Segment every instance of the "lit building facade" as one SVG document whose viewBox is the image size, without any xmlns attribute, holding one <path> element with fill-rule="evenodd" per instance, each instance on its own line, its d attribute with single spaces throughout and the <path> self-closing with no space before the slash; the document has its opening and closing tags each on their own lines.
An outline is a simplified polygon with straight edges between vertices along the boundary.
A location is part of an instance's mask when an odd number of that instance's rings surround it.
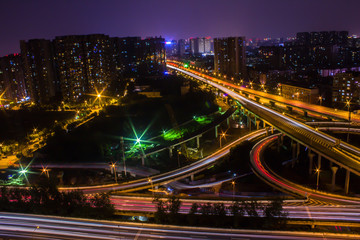
<svg viewBox="0 0 360 240">
<path fill-rule="evenodd" d="M 319 90 L 318 88 L 306 87 L 302 87 L 293 85 L 281 84 L 281 95 L 286 98 L 301 101 L 306 103 L 317 104 L 319 100 Z"/>
<path fill-rule="evenodd" d="M 37 104 L 43 104 L 50 103 L 55 96 L 58 82 L 56 78 L 55 68 L 54 61 L 54 52 L 52 43 L 48 40 L 42 39 L 35 39 L 27 41 L 20 41 L 21 55 L 24 72 L 26 88 L 31 101 Z"/>
<path fill-rule="evenodd" d="M 245 48 L 246 46 L 245 37 L 231 37 L 227 38 L 214 38 L 214 69 L 215 73 L 225 76 L 229 79 L 233 78 L 236 79 L 244 78 L 246 75 L 246 69 Z"/>
<path fill-rule="evenodd" d="M 141 40 L 139 56 L 139 73 L 142 75 L 162 75 L 166 68 L 166 56 L 165 43 L 165 39 L 160 37 L 152 37 Z"/>
<path fill-rule="evenodd" d="M 339 73 L 334 76 L 333 84 L 333 88 L 332 101 L 334 106 L 340 105 L 339 106 L 345 105 L 347 101 L 351 100 L 352 104 L 360 105 L 360 77 L 359 73 L 349 72 L 345 72 L 347 73 Z"/>
<path fill-rule="evenodd" d="M 212 38 L 211 40 L 211 37 L 204 37 L 202 38 L 190 38 L 189 40 L 190 44 L 190 48 L 191 52 L 193 55 L 204 54 L 208 54 L 213 53 L 213 47 L 214 43 Z"/>
<path fill-rule="evenodd" d="M 25 79 L 23 70 L 21 56 L 18 54 L 13 54 L 0 58 L 0 96 L 5 90 L 5 93 L 2 98 L 10 99 L 8 100 L 12 101 L 18 101 L 26 97 Z"/>
<path fill-rule="evenodd" d="M 104 89 L 108 90 L 112 81 L 116 75 L 115 70 L 112 47 L 109 36 L 101 34 L 94 34 L 92 35 L 77 35 L 56 37 L 54 43 L 56 59 L 57 71 L 60 82 L 63 101 L 70 102 L 79 102 L 85 99 L 87 94 L 95 94 L 97 91 L 100 92 Z"/>
</svg>

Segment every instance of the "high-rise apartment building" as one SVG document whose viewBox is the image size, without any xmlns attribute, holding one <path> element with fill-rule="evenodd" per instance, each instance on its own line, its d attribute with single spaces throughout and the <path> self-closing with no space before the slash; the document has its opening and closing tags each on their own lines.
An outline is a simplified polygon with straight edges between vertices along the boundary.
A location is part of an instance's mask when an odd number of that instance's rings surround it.
<svg viewBox="0 0 360 240">
<path fill-rule="evenodd" d="M 141 41 L 141 46 L 139 56 L 139 73 L 142 75 L 152 75 L 163 74 L 166 68 L 166 58 L 165 43 L 165 39 L 161 37 L 149 37 Z"/>
<path fill-rule="evenodd" d="M 348 42 L 348 31 L 323 31 L 321 32 L 301 32 L 297 33 L 296 38 L 298 44 L 303 45 L 311 46 L 324 45 L 346 45 Z"/>
<path fill-rule="evenodd" d="M 116 75 L 115 74 L 115 67 L 113 59 L 113 51 L 109 36 L 101 34 L 95 34 L 91 35 L 75 35 L 55 37 L 54 44 L 56 59 L 57 71 L 60 82 L 63 100 L 67 102 L 78 102 L 84 99 L 86 94 L 95 94 L 97 90 L 99 93 L 104 89 L 109 90 L 110 85 Z"/>
<path fill-rule="evenodd" d="M 171 40 L 173 41 L 166 42 L 165 47 L 166 51 L 166 55 L 167 57 L 172 56 L 174 56 L 178 55 L 178 48 L 177 44 L 178 44 L 176 40 Z"/>
<path fill-rule="evenodd" d="M 18 101 L 26 97 L 25 81 L 21 57 L 19 54 L 12 54 L 4 57 L 0 58 L 0 96 L 5 90 L 5 92 L 2 98 L 6 98 L 10 101 Z"/>
<path fill-rule="evenodd" d="M 339 73 L 334 76 L 333 83 L 333 88 L 332 101 L 335 106 L 339 104 L 344 105 L 347 101 L 351 100 L 352 104 L 360 105 L 360 77 L 359 73 L 351 72 L 348 72 L 344 73 Z"/>
<path fill-rule="evenodd" d="M 190 41 L 190 45 L 191 53 L 194 55 L 202 54 L 206 53 L 208 54 L 213 52 L 213 41 L 210 37 L 206 37 L 204 38 L 190 38 L 189 41 Z"/>
<path fill-rule="evenodd" d="M 55 72 L 54 59 L 54 53 L 52 44 L 50 40 L 40 39 L 34 39 L 27 41 L 20 41 L 21 53 L 22 60 L 25 78 L 26 88 L 30 97 L 31 101 L 37 104 L 44 104 L 48 103 L 55 97 L 57 81 Z"/>
<path fill-rule="evenodd" d="M 219 74 L 224 75 L 229 79 L 233 78 L 236 79 L 244 78 L 246 75 L 245 49 L 245 37 L 230 37 L 226 38 L 214 38 L 214 71 Z"/>
<path fill-rule="evenodd" d="M 113 44 L 114 53 L 114 57 L 116 68 L 119 72 L 121 76 L 129 76 L 133 73 L 138 73 L 137 67 L 139 63 L 138 58 L 141 46 L 141 37 L 126 37 L 122 38 L 114 37 L 111 40 Z"/>
<path fill-rule="evenodd" d="M 177 51 L 177 55 L 181 57 L 185 55 L 185 49 L 186 43 L 185 39 L 180 39 L 178 40 L 177 49 L 178 47 Z"/>
<path fill-rule="evenodd" d="M 141 75 L 145 75 L 162 74 L 165 70 L 166 53 L 165 44 L 165 39 L 159 37 L 142 39 L 139 37 L 127 37 L 123 38 L 113 38 L 113 42 L 115 51 L 116 58 L 115 60 L 116 64 L 116 68 L 120 70 L 121 76 L 128 77 L 136 77 Z"/>
</svg>

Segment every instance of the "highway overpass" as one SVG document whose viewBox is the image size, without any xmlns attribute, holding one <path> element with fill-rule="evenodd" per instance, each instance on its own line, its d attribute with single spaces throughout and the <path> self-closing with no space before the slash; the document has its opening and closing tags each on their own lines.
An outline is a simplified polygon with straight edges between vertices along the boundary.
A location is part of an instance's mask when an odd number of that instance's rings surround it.
<svg viewBox="0 0 360 240">
<path fill-rule="evenodd" d="M 188 71 L 172 65 L 167 65 L 168 68 L 178 71 L 214 87 L 229 95 L 229 96 L 237 101 L 241 106 L 249 111 L 253 114 L 281 132 L 288 136 L 295 141 L 309 148 L 314 152 L 318 153 L 319 156 L 323 156 L 349 171 L 357 175 L 360 175 L 360 149 L 345 143 L 339 143 L 338 139 L 317 130 L 309 126 L 262 105 L 241 95 L 235 91 L 206 78 L 195 74 Z"/>
</svg>

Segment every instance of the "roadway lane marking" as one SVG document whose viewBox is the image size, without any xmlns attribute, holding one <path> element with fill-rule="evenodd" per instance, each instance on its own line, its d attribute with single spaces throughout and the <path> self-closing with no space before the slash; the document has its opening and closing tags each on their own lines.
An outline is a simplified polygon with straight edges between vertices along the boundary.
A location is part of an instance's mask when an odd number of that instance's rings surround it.
<svg viewBox="0 0 360 240">
<path fill-rule="evenodd" d="M 139 237 L 141 233 L 142 229 L 141 227 L 140 229 L 137 233 L 134 239 L 135 240 L 137 240 Z"/>
<path fill-rule="evenodd" d="M 305 208 L 310 219 L 312 219 L 311 212 L 310 214 L 309 208 L 307 205 Z"/>
</svg>

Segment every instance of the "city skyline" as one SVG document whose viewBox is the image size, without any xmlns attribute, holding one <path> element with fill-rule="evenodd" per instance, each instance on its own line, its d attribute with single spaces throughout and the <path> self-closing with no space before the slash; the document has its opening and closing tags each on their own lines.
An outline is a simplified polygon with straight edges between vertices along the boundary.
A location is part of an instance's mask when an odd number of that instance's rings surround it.
<svg viewBox="0 0 360 240">
<path fill-rule="evenodd" d="M 228 1 L 226 5 L 221 1 L 199 1 L 182 1 L 178 3 L 172 3 L 160 0 L 155 3 L 139 0 L 135 1 L 108 2 L 100 5 L 94 1 L 87 1 L 86 6 L 80 1 L 72 4 L 68 1 L 57 3 L 51 3 L 44 1 L 33 3 L 22 1 L 14 1 L 4 4 L 0 16 L 1 22 L 7 23 L 0 30 L 0 35 L 4 37 L 0 41 L 0 56 L 20 52 L 19 41 L 33 39 L 52 39 L 56 36 L 92 34 L 98 33 L 109 35 L 113 37 L 139 36 L 143 37 L 152 36 L 161 36 L 168 40 L 192 37 L 212 36 L 210 37 L 246 36 L 246 38 L 285 37 L 295 36 L 296 32 L 311 31 L 348 30 L 350 34 L 359 34 L 360 30 L 356 23 L 360 20 L 356 10 L 360 5 L 359 1 L 346 1 L 346 4 L 337 0 L 328 1 L 322 0 L 313 2 L 307 1 L 289 3 L 285 1 L 241 1 Z M 161 14 L 161 18 L 157 17 Z"/>
</svg>

